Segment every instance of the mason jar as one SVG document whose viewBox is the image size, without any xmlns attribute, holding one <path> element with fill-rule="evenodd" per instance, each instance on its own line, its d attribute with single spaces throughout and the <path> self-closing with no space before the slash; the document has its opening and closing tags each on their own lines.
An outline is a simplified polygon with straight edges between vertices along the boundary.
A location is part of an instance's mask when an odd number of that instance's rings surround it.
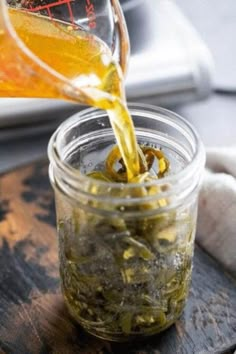
<svg viewBox="0 0 236 354">
<path fill-rule="evenodd" d="M 122 341 L 152 335 L 164 330 L 176 321 L 182 313 L 189 291 L 196 224 L 198 192 L 205 161 L 205 154 L 202 142 L 192 126 L 178 115 L 165 109 L 139 104 L 130 104 L 129 109 L 132 116 L 139 144 L 162 150 L 170 163 L 170 170 L 165 177 L 142 183 L 114 183 L 97 180 L 86 175 L 90 172 L 102 170 L 108 153 L 116 143 L 107 112 L 94 109 L 89 109 L 81 112 L 61 124 L 50 140 L 48 151 L 50 162 L 49 175 L 55 194 L 57 218 L 61 287 L 68 310 L 84 329 L 94 335 L 107 340 Z"/>
</svg>

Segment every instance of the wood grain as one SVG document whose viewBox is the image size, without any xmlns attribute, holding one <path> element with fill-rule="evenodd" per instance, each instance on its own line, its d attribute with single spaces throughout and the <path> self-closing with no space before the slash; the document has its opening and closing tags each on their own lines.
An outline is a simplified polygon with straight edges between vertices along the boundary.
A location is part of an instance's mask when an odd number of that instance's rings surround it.
<svg viewBox="0 0 236 354">
<path fill-rule="evenodd" d="M 183 315 L 178 322 L 162 334 L 141 342 L 131 343 L 123 345 L 113 344 L 94 338 L 84 332 L 70 317 L 64 305 L 60 290 L 58 271 L 57 247 L 53 193 L 48 181 L 47 162 L 43 162 L 26 167 L 0 177 L 0 321 L 0 353 L 41 354 L 50 353 L 65 354 L 69 353 L 92 354 L 124 353 L 133 354 L 179 354 L 232 353 L 236 346 L 236 282 L 212 259 L 197 246 L 195 250 L 193 278 L 188 302 Z"/>
</svg>

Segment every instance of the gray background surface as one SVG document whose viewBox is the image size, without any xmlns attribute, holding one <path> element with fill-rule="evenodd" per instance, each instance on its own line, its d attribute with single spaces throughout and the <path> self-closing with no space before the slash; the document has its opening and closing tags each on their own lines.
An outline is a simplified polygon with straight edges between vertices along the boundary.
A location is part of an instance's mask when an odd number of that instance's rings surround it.
<svg viewBox="0 0 236 354">
<path fill-rule="evenodd" d="M 215 66 L 215 87 L 224 87 L 234 89 L 235 95 L 219 95 L 215 94 L 204 102 L 196 103 L 189 106 L 179 108 L 178 111 L 190 120 L 198 130 L 203 140 L 207 146 L 220 146 L 236 145 L 236 0 L 176 0 L 177 3 L 185 15 L 189 18 L 208 46 L 213 55 Z"/>
<path fill-rule="evenodd" d="M 185 14 L 191 21 L 209 47 L 214 57 L 216 69 L 215 79 L 217 85 L 236 88 L 236 0 L 176 0 L 176 2 Z"/>
</svg>

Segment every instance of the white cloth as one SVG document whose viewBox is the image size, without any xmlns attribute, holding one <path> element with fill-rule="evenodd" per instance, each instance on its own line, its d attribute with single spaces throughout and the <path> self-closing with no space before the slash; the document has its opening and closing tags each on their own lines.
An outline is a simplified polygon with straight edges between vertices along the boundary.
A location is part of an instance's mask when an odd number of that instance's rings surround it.
<svg viewBox="0 0 236 354">
<path fill-rule="evenodd" d="M 207 150 L 207 157 L 206 168 L 203 182 L 199 197 L 199 203 L 197 237 L 197 242 L 208 252 L 225 266 L 230 271 L 236 275 L 236 146 L 225 148 L 212 148 Z"/>
</svg>

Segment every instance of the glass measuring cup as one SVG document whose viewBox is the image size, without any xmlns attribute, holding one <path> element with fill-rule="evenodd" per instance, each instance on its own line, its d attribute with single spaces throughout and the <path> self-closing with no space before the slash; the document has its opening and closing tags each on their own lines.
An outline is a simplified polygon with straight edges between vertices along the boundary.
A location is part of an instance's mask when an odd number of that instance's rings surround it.
<svg viewBox="0 0 236 354">
<path fill-rule="evenodd" d="M 53 2 L 46 0 L 41 1 L 21 0 L 8 0 L 8 5 L 4 0 L 0 0 L 0 68 L 0 96 L 15 97 L 32 97 L 65 98 L 65 92 L 74 91 L 76 85 L 76 100 L 80 102 L 90 104 L 91 102 L 88 92 L 83 91 L 83 83 L 72 81 L 72 77 L 65 72 L 58 70 L 52 59 L 46 61 L 39 51 L 47 51 L 46 45 L 47 29 L 55 31 L 53 35 L 58 36 L 62 34 L 70 40 L 76 40 L 78 29 L 89 35 L 88 40 L 95 42 L 94 38 L 97 37 L 97 43 L 102 39 L 104 53 L 117 58 L 125 74 L 129 55 L 129 43 L 127 31 L 121 8 L 117 0 L 94 1 L 90 0 L 60 0 Z M 31 31 L 32 38 L 38 38 L 39 34 L 44 31 L 45 36 L 34 48 L 27 43 L 29 35 L 22 36 L 22 28 Z M 75 45 L 79 48 L 79 39 Z M 68 64 L 70 59 L 68 54 Z M 78 50 L 78 58 L 80 54 Z"/>
</svg>

